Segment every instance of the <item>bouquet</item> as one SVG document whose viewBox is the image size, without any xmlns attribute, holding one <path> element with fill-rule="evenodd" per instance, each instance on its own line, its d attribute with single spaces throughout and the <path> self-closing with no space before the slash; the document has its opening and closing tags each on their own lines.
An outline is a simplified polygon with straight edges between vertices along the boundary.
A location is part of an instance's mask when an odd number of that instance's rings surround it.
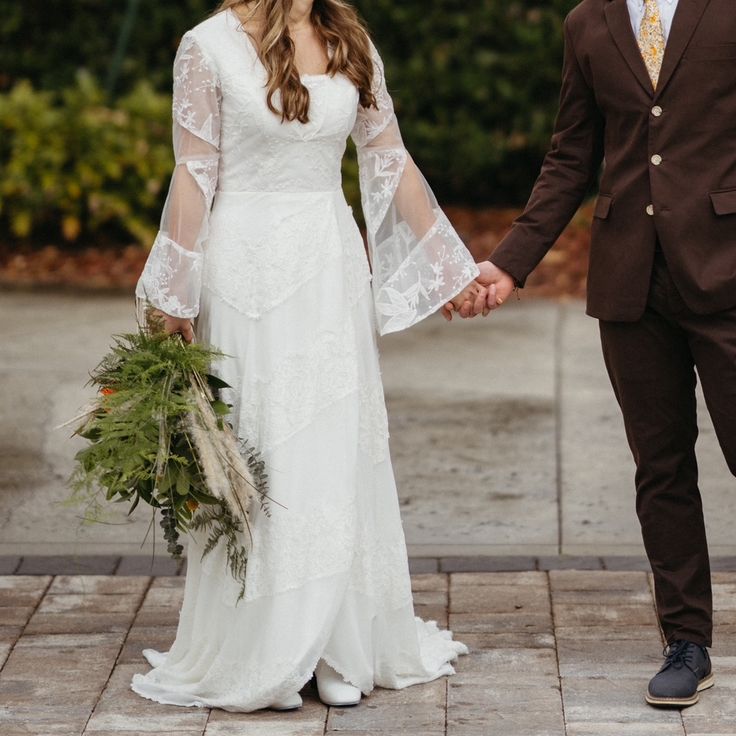
<svg viewBox="0 0 736 736">
<path fill-rule="evenodd" d="M 148 321 L 154 328 L 116 336 L 111 350 L 94 370 L 88 383 L 99 387 L 99 397 L 70 423 L 82 421 L 74 433 L 87 439 L 90 444 L 76 454 L 69 501 L 86 505 L 84 520 L 98 521 L 105 502 L 129 503 L 129 515 L 142 501 L 152 508 L 154 522 L 158 511 L 169 554 L 181 559 L 180 534 L 204 529 L 208 535 L 202 557 L 212 551 L 221 540 L 225 542 L 227 565 L 232 576 L 240 585 L 239 601 L 245 594 L 245 573 L 251 541 L 250 522 L 253 504 L 257 501 L 268 516 L 267 477 L 260 454 L 246 442 L 239 440 L 225 419 L 231 407 L 219 398 L 219 391 L 230 386 L 209 372 L 211 363 L 224 354 L 200 344 L 188 344 L 178 335 L 166 336 L 160 323 Z"/>
</svg>

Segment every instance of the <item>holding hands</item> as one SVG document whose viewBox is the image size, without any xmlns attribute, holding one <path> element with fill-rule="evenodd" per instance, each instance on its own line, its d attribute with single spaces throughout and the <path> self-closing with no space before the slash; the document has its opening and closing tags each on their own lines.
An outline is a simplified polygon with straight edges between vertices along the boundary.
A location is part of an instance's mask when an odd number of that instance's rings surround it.
<svg viewBox="0 0 736 736">
<path fill-rule="evenodd" d="M 471 318 L 481 314 L 485 316 L 505 302 L 516 287 L 513 277 L 488 260 L 478 264 L 480 271 L 478 278 L 452 300 L 443 307 L 442 313 L 446 320 L 451 321 L 456 311 L 462 318 Z"/>
</svg>

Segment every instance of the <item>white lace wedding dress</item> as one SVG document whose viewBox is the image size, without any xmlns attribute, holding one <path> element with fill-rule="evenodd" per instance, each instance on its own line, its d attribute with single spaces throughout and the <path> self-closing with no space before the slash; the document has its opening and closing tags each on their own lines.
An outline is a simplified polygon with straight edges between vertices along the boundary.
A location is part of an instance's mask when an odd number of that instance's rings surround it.
<svg viewBox="0 0 736 736">
<path fill-rule="evenodd" d="M 262 450 L 270 477 L 271 516 L 256 514 L 245 599 L 236 604 L 238 586 L 227 573 L 222 547 L 200 560 L 203 539 L 195 534 L 188 539 L 188 568 L 176 639 L 169 652 L 143 651 L 153 670 L 132 677 L 133 691 L 161 703 L 252 711 L 295 693 L 309 680 L 320 657 L 366 694 L 375 686 L 400 688 L 454 673 L 451 661 L 468 650 L 447 632 L 414 616 L 406 549 L 389 452 L 387 423 L 375 335 L 403 329 L 424 318 L 464 288 L 478 273 L 472 258 L 455 233 L 403 145 L 377 52 L 374 56 L 377 110 L 360 108 L 357 89 L 343 76 L 303 75 L 311 100 L 309 123 L 284 123 L 266 107 L 266 72 L 234 12 L 224 10 L 185 34 L 175 59 L 174 140 L 177 163 L 158 236 L 136 290 L 140 306 L 147 301 L 171 315 L 196 319 L 197 338 L 227 353 L 215 371 L 232 386 L 223 398 L 233 405 L 231 419 L 240 435 Z M 363 241 L 341 189 L 341 160 L 351 132 L 359 150 L 360 178 L 373 272 L 371 277 Z"/>
</svg>

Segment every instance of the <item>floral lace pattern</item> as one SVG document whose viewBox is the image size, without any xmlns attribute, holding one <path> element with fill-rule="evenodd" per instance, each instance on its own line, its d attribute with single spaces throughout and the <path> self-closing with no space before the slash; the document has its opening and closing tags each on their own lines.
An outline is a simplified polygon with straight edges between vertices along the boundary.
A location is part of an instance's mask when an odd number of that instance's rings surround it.
<svg viewBox="0 0 736 736">
<path fill-rule="evenodd" d="M 225 193 L 213 214 L 211 244 L 208 251 L 204 280 L 207 287 L 240 312 L 253 319 L 259 319 L 267 312 L 288 300 L 307 282 L 316 277 L 330 262 L 343 255 L 343 234 L 337 224 L 332 195 L 301 195 L 291 201 L 270 195 L 246 196 Z"/>
<path fill-rule="evenodd" d="M 247 377 L 239 388 L 239 435 L 250 438 L 264 453 L 274 449 L 311 424 L 318 415 L 336 402 L 358 391 L 358 358 L 354 328 L 349 324 L 342 334 L 326 332 L 319 335 L 305 352 L 289 354 L 278 359 L 267 379 L 255 379 Z"/>
<path fill-rule="evenodd" d="M 381 333 L 405 329 L 434 311 L 464 288 L 479 273 L 469 252 L 441 212 L 430 189 L 403 145 L 379 54 L 373 46 L 375 110 L 357 107 L 357 91 L 344 76 L 304 76 L 311 98 L 310 122 L 283 124 L 266 107 L 262 96 L 265 72 L 250 41 L 230 13 L 223 13 L 227 29 L 205 26 L 184 35 L 174 65 L 174 141 L 178 164 L 162 218 L 161 235 L 194 253 L 203 253 L 208 240 L 214 240 L 212 268 L 206 270 L 208 285 L 244 313 L 256 318 L 279 302 L 273 295 L 281 292 L 288 298 L 299 264 L 308 275 L 318 271 L 328 248 L 335 254 L 346 228 L 325 229 L 330 219 L 310 195 L 337 191 L 340 179 L 340 164 L 349 130 L 358 148 L 361 194 L 367 227 L 377 324 Z M 166 293 L 158 291 L 159 282 L 143 278 L 136 293 L 161 308 L 175 309 L 174 316 L 189 317 L 198 313 L 202 268 L 169 279 Z M 222 195 L 283 194 L 282 206 L 248 213 L 228 224 L 220 220 L 214 238 L 210 233 L 210 210 L 218 188 Z M 165 272 L 172 261 L 152 265 L 145 274 Z M 277 272 L 285 269 L 286 288 L 276 289 Z M 299 193 L 306 195 L 301 206 L 290 197 Z M 193 193 L 185 178 L 190 177 L 197 185 Z M 159 249 L 152 249 L 151 261 L 159 257 Z"/>
<path fill-rule="evenodd" d="M 467 250 L 442 212 L 438 209 L 436 222 L 414 248 L 415 236 L 405 227 L 397 227 L 390 242 L 382 242 L 379 247 L 384 252 L 390 248 L 390 252 L 381 262 L 385 267 L 382 273 L 384 280 L 375 290 L 376 309 L 385 333 L 404 329 L 426 317 L 457 294 L 478 275 L 478 269 L 474 262 L 467 258 Z M 399 243 L 409 254 L 401 264 L 395 264 L 395 256 L 401 249 Z"/>
<path fill-rule="evenodd" d="M 363 203 L 367 224 L 373 236 L 385 218 L 394 198 L 406 166 L 407 154 L 404 149 L 389 149 L 372 152 L 361 150 L 359 154 L 359 175 L 361 191 L 365 193 L 363 197 Z M 384 272 L 390 265 L 381 263 Z"/>
<path fill-rule="evenodd" d="M 143 303 L 149 303 L 170 315 L 182 318 L 192 318 L 198 315 L 201 286 L 203 252 L 209 229 L 209 216 L 218 183 L 220 123 L 220 89 L 217 74 L 192 34 L 188 33 L 182 39 L 174 64 L 174 85 L 172 106 L 173 124 L 173 140 L 176 165 L 162 215 L 160 229 L 136 287 L 140 317 Z"/>
<path fill-rule="evenodd" d="M 259 545 L 260 553 L 252 557 L 246 581 L 246 601 L 271 596 L 301 587 L 308 581 L 350 572 L 355 547 L 356 527 L 355 503 L 351 499 L 349 503 L 301 510 L 298 514 L 290 513 L 288 509 L 273 508 L 271 517 L 263 520 L 254 531 L 254 545 Z M 305 540 L 321 541 L 305 556 Z M 238 592 L 236 587 L 230 600 L 234 603 Z M 218 575 L 222 565 L 222 561 L 217 569 Z"/>
<path fill-rule="evenodd" d="M 363 385 L 360 389 L 360 411 L 359 438 L 361 448 L 375 464 L 382 462 L 389 456 L 389 439 L 388 418 L 386 410 L 385 399 L 382 384 L 379 382 L 372 385 Z"/>
<path fill-rule="evenodd" d="M 479 272 L 471 255 L 440 209 L 428 185 L 404 147 L 386 84 L 382 62 L 374 47 L 374 89 L 379 109 L 360 109 L 352 135 L 358 148 L 362 204 L 367 226 L 370 255 L 373 266 L 373 290 L 379 329 L 382 334 L 405 329 L 438 309 L 464 288 Z"/>
<path fill-rule="evenodd" d="M 148 301 L 165 313 L 183 318 L 193 318 L 197 315 L 199 298 L 199 286 L 202 268 L 202 254 L 182 247 L 159 231 L 138 283 L 136 293 L 137 299 Z"/>
<path fill-rule="evenodd" d="M 202 158 L 186 161 L 186 166 L 189 173 L 196 182 L 204 197 L 207 210 L 209 211 L 213 202 L 217 185 L 218 171 L 218 158 L 207 159 Z"/>
<path fill-rule="evenodd" d="M 219 144 L 220 117 L 219 104 L 212 104 L 217 101 L 219 84 L 212 62 L 205 57 L 204 50 L 191 32 L 183 36 L 175 59 L 173 75 L 174 79 L 172 110 L 175 123 L 196 137 L 215 147 Z"/>
<path fill-rule="evenodd" d="M 383 62 L 375 46 L 371 43 L 371 53 L 374 69 L 372 91 L 376 100 L 377 108 L 368 114 L 364 110 L 358 115 L 352 133 L 353 140 L 358 148 L 363 148 L 382 133 L 395 118 L 393 102 L 388 90 L 385 78 L 385 71 Z"/>
</svg>

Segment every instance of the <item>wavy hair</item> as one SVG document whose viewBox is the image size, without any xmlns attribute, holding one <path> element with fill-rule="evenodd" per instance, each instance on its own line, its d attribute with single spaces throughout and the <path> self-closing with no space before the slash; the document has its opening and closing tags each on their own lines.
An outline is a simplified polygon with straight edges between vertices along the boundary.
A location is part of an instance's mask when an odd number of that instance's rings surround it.
<svg viewBox="0 0 736 736">
<path fill-rule="evenodd" d="M 249 11 L 246 21 L 260 13 L 265 20 L 265 27 L 261 38 L 254 39 L 260 59 L 267 71 L 267 103 L 270 110 L 281 117 L 282 122 L 296 120 L 302 123 L 309 122 L 310 96 L 295 66 L 295 46 L 288 29 L 288 20 L 293 0 L 223 0 L 215 13 L 241 6 Z M 332 76 L 340 72 L 355 85 L 359 92 L 361 105 L 366 108 L 378 107 L 372 90 L 374 71 L 369 36 L 355 9 L 344 0 L 314 0 L 311 16 L 312 23 L 319 37 L 332 52 L 326 72 Z M 280 110 L 273 102 L 277 90 L 280 94 Z"/>
</svg>

